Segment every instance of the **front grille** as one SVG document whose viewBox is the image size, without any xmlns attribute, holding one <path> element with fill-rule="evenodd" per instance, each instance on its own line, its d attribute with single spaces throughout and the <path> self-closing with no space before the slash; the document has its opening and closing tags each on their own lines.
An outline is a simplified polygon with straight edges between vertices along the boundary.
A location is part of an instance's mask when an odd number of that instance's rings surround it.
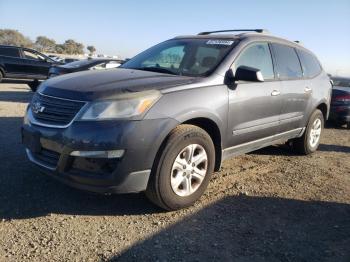
<svg viewBox="0 0 350 262">
<path fill-rule="evenodd" d="M 40 152 L 36 153 L 31 152 L 36 161 L 38 161 L 38 162 L 53 168 L 56 168 L 59 160 L 60 154 L 54 151 L 42 148 L 42 149 Z"/>
<path fill-rule="evenodd" d="M 67 100 L 65 99 L 43 95 L 37 92 L 33 97 L 31 104 L 31 110 L 35 119 L 43 124 L 56 125 L 60 126 L 69 124 L 84 105 L 86 103 L 79 101 Z"/>
</svg>

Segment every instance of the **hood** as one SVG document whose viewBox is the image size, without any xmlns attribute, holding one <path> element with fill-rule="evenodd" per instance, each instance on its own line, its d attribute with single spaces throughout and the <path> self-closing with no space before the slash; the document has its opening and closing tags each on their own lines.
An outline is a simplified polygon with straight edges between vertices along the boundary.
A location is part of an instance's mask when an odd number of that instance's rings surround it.
<svg viewBox="0 0 350 262">
<path fill-rule="evenodd" d="M 72 71 L 68 69 L 70 68 L 64 67 L 64 65 L 54 65 L 50 67 L 49 72 L 50 73 L 60 74 L 61 73 L 67 73 Z"/>
<path fill-rule="evenodd" d="M 194 77 L 180 76 L 138 70 L 118 68 L 118 69 L 87 71 L 73 73 L 49 79 L 41 84 L 38 92 L 48 95 L 70 99 L 79 100 L 90 101 L 98 99 L 112 98 L 121 94 L 139 92 L 151 90 L 158 90 L 160 91 L 167 88 L 194 83 L 200 79 Z"/>
</svg>

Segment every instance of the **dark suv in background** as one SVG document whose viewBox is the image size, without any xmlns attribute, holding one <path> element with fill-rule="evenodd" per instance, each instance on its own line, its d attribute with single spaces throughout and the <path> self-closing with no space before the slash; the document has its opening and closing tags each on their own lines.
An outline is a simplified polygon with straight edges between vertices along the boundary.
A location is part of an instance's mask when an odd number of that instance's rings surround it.
<svg viewBox="0 0 350 262">
<path fill-rule="evenodd" d="M 156 45 L 131 59 L 117 69 L 111 70 L 78 72 L 49 79 L 40 86 L 27 110 L 22 131 L 22 136 L 28 158 L 46 173 L 63 182 L 81 189 L 102 193 L 120 193 L 145 191 L 150 200 L 164 209 L 173 210 L 192 205 L 204 192 L 209 182 L 212 171 L 219 170 L 222 160 L 280 142 L 287 142 L 300 154 L 309 154 L 317 150 L 324 123 L 329 114 L 331 83 L 314 54 L 299 44 L 269 35 L 260 29 L 243 31 L 255 31 L 238 34 L 230 33 L 238 30 L 206 32 L 195 35 L 177 37 Z"/>
<path fill-rule="evenodd" d="M 340 77 L 332 77 L 333 83 L 332 95 L 329 119 L 336 125 L 341 126 L 346 124 L 348 129 L 350 129 L 350 78 Z"/>
<path fill-rule="evenodd" d="M 12 79 L 24 79 L 35 80 L 29 84 L 32 90 L 35 91 L 38 85 L 38 80 L 44 80 L 48 78 L 48 73 L 51 66 L 59 63 L 55 61 L 43 54 L 37 51 L 30 49 L 21 47 L 0 45 L 0 83 L 3 78 Z"/>
</svg>

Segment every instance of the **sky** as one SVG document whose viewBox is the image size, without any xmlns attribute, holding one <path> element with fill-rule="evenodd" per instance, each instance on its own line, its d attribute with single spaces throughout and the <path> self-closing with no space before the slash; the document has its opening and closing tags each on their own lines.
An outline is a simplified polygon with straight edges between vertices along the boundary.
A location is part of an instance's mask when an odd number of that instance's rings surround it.
<svg viewBox="0 0 350 262">
<path fill-rule="evenodd" d="M 327 71 L 337 75 L 350 76 L 350 0 L 278 0 L 218 0 L 214 1 L 200 0 L 196 1 L 182 0 L 170 1 L 164 0 L 130 1 L 104 0 L 95 1 L 69 0 L 29 0 L 0 0 L 0 29 L 15 29 L 34 40 L 37 36 L 42 35 L 55 39 L 59 44 L 67 39 L 73 39 L 86 45 L 94 45 L 97 49 L 97 53 L 112 55 L 118 55 L 124 58 L 133 56 L 150 46 L 178 35 L 193 34 L 203 31 L 223 29 L 256 28 L 266 28 L 274 35 L 291 40 L 300 40 L 304 46 L 316 54 Z"/>
</svg>

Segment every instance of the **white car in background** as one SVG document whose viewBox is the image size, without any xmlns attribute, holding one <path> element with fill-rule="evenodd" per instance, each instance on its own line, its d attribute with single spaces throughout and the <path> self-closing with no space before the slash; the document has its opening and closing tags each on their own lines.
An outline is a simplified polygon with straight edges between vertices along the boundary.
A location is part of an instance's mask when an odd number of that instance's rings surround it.
<svg viewBox="0 0 350 262">
<path fill-rule="evenodd" d="M 64 62 L 64 58 L 62 58 L 58 56 L 52 55 L 48 55 L 48 57 L 49 57 L 53 60 L 57 62 Z"/>
<path fill-rule="evenodd" d="M 88 58 L 90 59 L 85 59 L 76 61 L 62 65 L 52 66 L 49 71 L 49 78 L 65 74 L 70 73 L 89 70 L 103 70 L 110 69 L 118 67 L 122 64 L 122 60 L 113 59 L 95 58 Z"/>
</svg>

